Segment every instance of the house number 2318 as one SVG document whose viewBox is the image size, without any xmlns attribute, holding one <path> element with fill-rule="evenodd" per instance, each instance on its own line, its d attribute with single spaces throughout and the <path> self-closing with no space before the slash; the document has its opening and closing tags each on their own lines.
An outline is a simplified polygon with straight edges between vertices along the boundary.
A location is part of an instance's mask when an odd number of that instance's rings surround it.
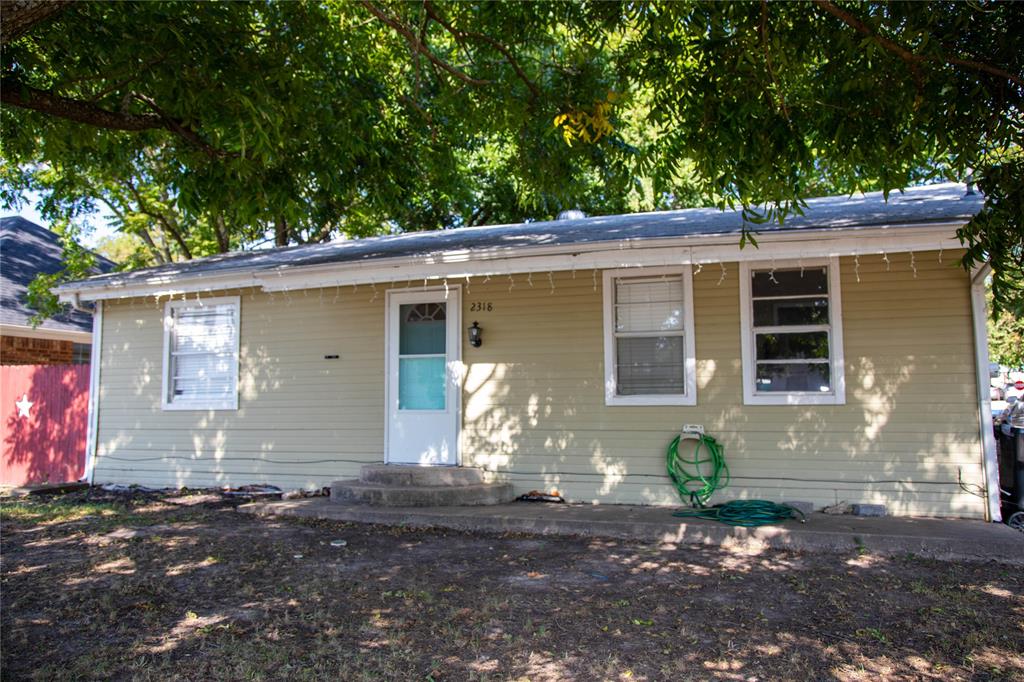
<svg viewBox="0 0 1024 682">
<path fill-rule="evenodd" d="M 476 301 L 471 303 L 470 308 L 470 312 L 488 312 L 493 311 L 493 302 L 484 302 Z"/>
</svg>

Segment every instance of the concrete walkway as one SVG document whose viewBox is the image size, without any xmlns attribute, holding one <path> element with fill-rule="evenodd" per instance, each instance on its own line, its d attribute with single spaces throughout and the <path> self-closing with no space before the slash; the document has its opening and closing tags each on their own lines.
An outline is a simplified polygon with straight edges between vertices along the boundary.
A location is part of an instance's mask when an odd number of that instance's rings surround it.
<svg viewBox="0 0 1024 682">
<path fill-rule="evenodd" d="M 1008 526 L 980 521 L 913 518 L 863 518 L 812 513 L 805 524 L 790 520 L 780 525 L 748 529 L 732 527 L 717 522 L 674 518 L 671 508 L 652 507 L 569 505 L 522 502 L 482 507 L 389 508 L 335 503 L 323 497 L 275 502 L 257 502 L 239 507 L 240 511 L 267 516 L 289 516 L 397 526 L 444 528 L 463 531 L 528 533 L 626 539 L 644 543 L 713 545 L 740 552 L 760 552 L 770 548 L 817 552 L 853 552 L 859 549 L 886 555 L 911 554 L 945 560 L 987 561 L 991 560 L 1024 566 L 1024 535 Z"/>
</svg>

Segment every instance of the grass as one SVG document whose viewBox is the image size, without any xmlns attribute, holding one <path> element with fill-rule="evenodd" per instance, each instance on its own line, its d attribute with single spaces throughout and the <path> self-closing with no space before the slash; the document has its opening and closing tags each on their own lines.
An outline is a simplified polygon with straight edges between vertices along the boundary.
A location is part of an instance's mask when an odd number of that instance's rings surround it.
<svg viewBox="0 0 1024 682">
<path fill-rule="evenodd" d="M 75 493 L 47 501 L 29 500 L 0 503 L 2 570 L 0 577 L 0 653 L 4 679 L 74 680 L 83 679 L 413 680 L 910 679 L 1024 679 L 1024 578 L 1017 569 L 997 564 L 956 564 L 905 557 L 890 560 L 872 555 L 804 555 L 785 551 L 745 556 L 707 547 L 653 547 L 615 541 L 464 534 L 313 521 L 260 520 L 219 502 L 182 508 L 157 495 L 123 498 Z"/>
</svg>

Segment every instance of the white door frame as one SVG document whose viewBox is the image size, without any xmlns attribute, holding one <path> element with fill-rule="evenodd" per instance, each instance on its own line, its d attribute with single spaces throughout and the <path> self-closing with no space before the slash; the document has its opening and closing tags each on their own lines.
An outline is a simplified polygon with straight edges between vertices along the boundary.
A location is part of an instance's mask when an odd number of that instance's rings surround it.
<svg viewBox="0 0 1024 682">
<path fill-rule="evenodd" d="M 451 390 L 452 398 L 449 402 L 454 420 L 454 437 L 455 463 L 447 466 L 461 466 L 462 398 L 462 383 L 463 367 L 462 362 L 461 285 L 447 284 L 441 286 L 389 289 L 385 293 L 384 319 L 385 323 L 384 346 L 385 359 L 384 462 L 390 464 L 390 425 L 392 410 L 392 384 L 393 372 L 397 372 L 391 350 L 392 322 L 392 306 L 401 304 L 408 294 L 440 294 L 447 304 L 446 310 L 447 328 L 449 337 L 447 345 L 447 379 L 453 385 Z M 435 295 L 429 299 L 435 301 L 439 298 Z"/>
</svg>

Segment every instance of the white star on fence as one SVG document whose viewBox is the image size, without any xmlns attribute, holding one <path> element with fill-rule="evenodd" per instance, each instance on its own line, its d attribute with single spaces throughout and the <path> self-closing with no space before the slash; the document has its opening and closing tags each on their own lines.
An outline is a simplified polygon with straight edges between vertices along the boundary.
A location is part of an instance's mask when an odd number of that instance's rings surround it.
<svg viewBox="0 0 1024 682">
<path fill-rule="evenodd" d="M 18 417 L 30 417 L 30 410 L 34 403 L 28 400 L 27 394 L 26 392 L 21 399 L 15 403 L 18 410 Z"/>
</svg>

